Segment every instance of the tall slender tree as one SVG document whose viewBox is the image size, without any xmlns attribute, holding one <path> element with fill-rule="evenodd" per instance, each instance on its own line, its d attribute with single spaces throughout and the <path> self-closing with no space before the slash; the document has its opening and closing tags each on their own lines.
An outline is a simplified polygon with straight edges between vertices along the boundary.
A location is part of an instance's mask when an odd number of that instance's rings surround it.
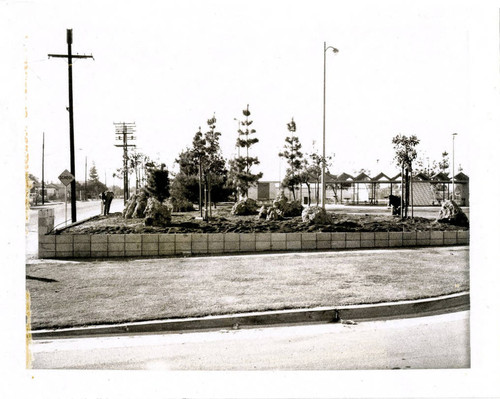
<svg viewBox="0 0 500 399">
<path fill-rule="evenodd" d="M 320 187 L 323 157 L 319 154 L 318 150 L 314 148 L 314 153 L 307 154 L 310 160 L 310 166 L 307 162 L 306 173 L 304 174 L 304 178 L 307 178 L 310 183 L 315 183 L 316 190 L 315 188 L 316 205 L 319 206 L 320 196 Z M 329 173 L 329 169 L 331 165 L 332 161 L 332 156 L 325 156 L 325 163 L 326 173 Z M 335 193 L 335 187 L 333 187 L 334 195 Z M 312 146 L 314 147 L 314 141 Z"/>
<path fill-rule="evenodd" d="M 392 139 L 393 146 L 395 151 L 395 159 L 399 167 L 401 167 L 401 180 L 402 186 L 401 195 L 402 199 L 401 214 L 401 218 L 405 218 L 408 217 L 408 205 L 410 201 L 411 180 L 410 176 L 413 170 L 412 165 L 417 156 L 417 152 L 415 148 L 421 141 L 414 135 L 408 137 L 404 135 L 399 134 Z"/>
<path fill-rule="evenodd" d="M 212 200 L 212 193 L 213 183 L 217 181 L 217 178 L 225 174 L 225 162 L 221 154 L 219 140 L 221 133 L 216 131 L 216 120 L 215 115 L 206 121 L 209 129 L 204 135 L 205 147 L 204 173 L 205 177 L 206 191 L 208 194 L 208 215 L 206 219 L 212 216 L 211 214 Z"/>
<path fill-rule="evenodd" d="M 259 142 L 259 139 L 253 136 L 257 131 L 249 126 L 254 122 L 248 118 L 251 114 L 248 104 L 246 110 L 241 111 L 246 119 L 240 122 L 240 126 L 238 130 L 238 137 L 236 141 L 236 146 L 242 150 L 239 155 L 230 161 L 230 174 L 233 185 L 236 187 L 237 195 L 238 199 L 244 198 L 248 196 L 248 191 L 251 186 L 255 185 L 258 180 L 263 176 L 262 172 L 256 173 L 252 173 L 251 169 L 254 165 L 258 165 L 260 162 L 257 157 L 253 157 L 249 155 L 250 147 Z"/>
<path fill-rule="evenodd" d="M 295 186 L 297 185 L 301 186 L 302 182 L 302 169 L 304 164 L 303 155 L 301 151 L 302 146 L 298 137 L 294 135 L 296 131 L 296 124 L 293 119 L 287 125 L 290 136 L 285 137 L 285 143 L 283 151 L 279 153 L 279 157 L 285 158 L 289 166 L 282 184 L 287 186 L 291 189 L 294 200 L 296 199 L 295 190 Z"/>
</svg>

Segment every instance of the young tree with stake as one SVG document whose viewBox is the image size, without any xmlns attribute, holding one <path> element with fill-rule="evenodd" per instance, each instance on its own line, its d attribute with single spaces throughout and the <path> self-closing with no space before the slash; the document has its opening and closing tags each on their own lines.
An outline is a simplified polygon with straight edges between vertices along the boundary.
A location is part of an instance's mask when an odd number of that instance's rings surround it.
<svg viewBox="0 0 500 399">
<path fill-rule="evenodd" d="M 421 141 L 414 135 L 409 137 L 399 134 L 392 139 L 393 146 L 395 151 L 395 158 L 397 165 L 401 167 L 401 197 L 402 201 L 401 210 L 401 219 L 408 217 L 408 205 L 410 201 L 411 180 L 410 177 L 412 173 L 412 166 L 413 162 L 417 157 L 417 152 L 415 148 Z M 413 213 L 413 202 L 412 204 L 412 215 Z"/>
</svg>

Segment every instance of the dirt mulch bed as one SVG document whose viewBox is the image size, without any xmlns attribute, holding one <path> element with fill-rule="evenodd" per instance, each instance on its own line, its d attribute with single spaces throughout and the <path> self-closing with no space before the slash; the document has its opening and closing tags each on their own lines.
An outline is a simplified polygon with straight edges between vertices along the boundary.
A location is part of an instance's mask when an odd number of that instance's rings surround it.
<svg viewBox="0 0 500 399">
<path fill-rule="evenodd" d="M 173 213 L 171 225 L 164 227 L 146 227 L 143 219 L 124 219 L 120 213 L 116 213 L 106 216 L 97 216 L 83 223 L 58 231 L 58 234 L 100 234 L 167 233 L 171 234 L 178 233 L 258 233 L 273 232 L 277 233 L 298 232 L 348 232 L 425 231 L 467 230 L 462 227 L 437 222 L 433 219 L 418 217 L 411 219 L 402 220 L 398 217 L 388 215 L 332 214 L 334 223 L 327 225 L 313 225 L 303 222 L 300 216 L 277 221 L 260 220 L 255 216 L 232 216 L 227 209 L 217 209 L 217 215 L 209 222 L 197 219 L 198 212 L 180 213 Z"/>
</svg>

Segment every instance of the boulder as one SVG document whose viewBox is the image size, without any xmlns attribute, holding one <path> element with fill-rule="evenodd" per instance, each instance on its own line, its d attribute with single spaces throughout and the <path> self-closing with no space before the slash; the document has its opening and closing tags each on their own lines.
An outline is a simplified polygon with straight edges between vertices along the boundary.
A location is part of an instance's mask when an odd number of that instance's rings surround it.
<svg viewBox="0 0 500 399">
<path fill-rule="evenodd" d="M 260 209 L 258 215 L 258 219 L 266 219 L 268 214 L 268 209 L 264 204 Z"/>
<path fill-rule="evenodd" d="M 273 206 L 279 209 L 282 209 L 288 201 L 288 199 L 284 194 L 283 192 L 280 192 L 276 198 L 273 202 Z"/>
<path fill-rule="evenodd" d="M 137 195 L 135 194 L 133 194 L 129 199 L 126 204 L 124 209 L 122 213 L 123 217 L 127 219 L 130 218 L 131 218 L 136 206 Z"/>
<path fill-rule="evenodd" d="M 162 203 L 155 198 L 151 197 L 147 199 L 147 204 L 144 212 L 145 216 L 144 224 L 147 226 L 156 226 L 160 227 L 169 225 L 171 221 L 171 211 L 168 205 Z"/>
<path fill-rule="evenodd" d="M 274 207 L 269 208 L 267 213 L 267 217 L 266 220 L 279 220 L 283 219 L 283 216 L 282 211 L 277 208 L 273 206 Z"/>
<path fill-rule="evenodd" d="M 287 197 L 281 192 L 273 202 L 273 207 L 281 211 L 282 216 L 289 217 L 300 216 L 303 208 L 300 201 L 288 201 Z"/>
<path fill-rule="evenodd" d="M 232 215 L 253 215 L 257 214 L 257 209 L 258 209 L 256 201 L 250 198 L 247 198 L 242 200 L 235 203 L 231 211 Z"/>
<path fill-rule="evenodd" d="M 145 216 L 145 210 L 147 205 L 148 199 L 145 194 L 141 193 L 136 198 L 136 204 L 131 217 L 134 218 L 144 218 Z"/>
<path fill-rule="evenodd" d="M 442 205 L 436 220 L 437 222 L 450 224 L 463 227 L 469 227 L 469 221 L 466 215 L 456 203 L 452 200 L 445 200 Z"/>
<path fill-rule="evenodd" d="M 333 221 L 331 215 L 326 212 L 322 207 L 313 206 L 309 206 L 304 209 L 302 213 L 302 221 L 307 223 L 314 224 L 331 224 Z"/>
</svg>

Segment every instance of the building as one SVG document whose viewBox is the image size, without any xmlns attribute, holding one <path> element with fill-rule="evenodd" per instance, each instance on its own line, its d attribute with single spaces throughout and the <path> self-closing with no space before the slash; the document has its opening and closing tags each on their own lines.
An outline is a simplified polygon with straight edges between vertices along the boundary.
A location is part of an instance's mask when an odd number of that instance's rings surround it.
<svg viewBox="0 0 500 399">
<path fill-rule="evenodd" d="M 326 186 L 326 202 L 334 204 L 359 205 L 388 205 L 388 195 L 401 195 L 401 173 L 391 178 L 386 173 L 380 173 L 373 178 L 364 173 L 354 176 L 344 173 L 338 175 L 326 174 L 325 182 Z M 455 194 L 452 194 L 453 180 L 443 173 L 430 177 L 421 172 L 412 177 L 412 192 L 409 196 L 413 198 L 413 206 L 427 206 L 440 205 L 444 200 L 453 198 L 459 206 L 469 206 L 469 177 L 461 172 L 454 176 Z M 248 192 L 249 198 L 264 202 L 268 202 L 274 199 L 282 190 L 289 199 L 293 198 L 291 191 L 286 187 L 282 187 L 280 181 L 259 181 L 256 186 L 251 187 Z M 295 189 L 295 198 L 305 204 L 318 204 L 321 193 L 321 182 L 317 181 L 309 184 L 309 188 L 305 183 Z"/>
</svg>

